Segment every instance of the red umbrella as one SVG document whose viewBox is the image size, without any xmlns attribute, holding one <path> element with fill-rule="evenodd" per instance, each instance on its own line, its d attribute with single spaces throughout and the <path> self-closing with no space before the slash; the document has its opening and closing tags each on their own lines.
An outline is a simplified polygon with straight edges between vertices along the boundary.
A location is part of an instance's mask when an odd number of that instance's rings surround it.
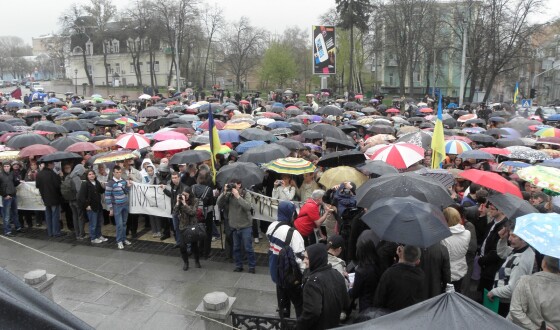
<svg viewBox="0 0 560 330">
<path fill-rule="evenodd" d="M 181 133 L 187 136 L 188 137 L 196 132 L 195 131 L 193 128 L 180 127 L 176 127 L 178 128 L 174 128 L 173 131 Z"/>
<path fill-rule="evenodd" d="M 223 128 L 225 125 L 225 123 L 219 120 L 214 120 L 215 127 L 219 130 L 223 129 Z M 207 130 L 209 129 L 209 125 L 208 120 L 206 120 L 198 127 L 203 130 Z"/>
<path fill-rule="evenodd" d="M 509 193 L 518 197 L 523 198 L 520 190 L 518 186 L 517 186 L 500 175 L 496 173 L 484 171 L 476 169 L 470 169 L 459 173 L 459 176 L 465 179 L 473 182 L 490 189 L 503 193 Z"/>
<path fill-rule="evenodd" d="M 119 113 L 119 109 L 113 108 L 110 108 L 102 110 L 99 112 L 103 114 L 115 113 Z"/>
<path fill-rule="evenodd" d="M 245 105 L 250 104 L 250 102 L 246 100 L 242 100 L 238 103 L 243 104 L 247 104 Z"/>
<path fill-rule="evenodd" d="M 423 108 L 419 110 L 420 112 L 425 113 L 429 113 L 433 112 L 433 109 L 429 108 Z"/>
<path fill-rule="evenodd" d="M 153 100 L 158 100 L 161 98 L 159 96 L 155 95 L 150 98 Z"/>
<path fill-rule="evenodd" d="M 259 115 L 267 118 L 282 118 L 282 116 L 276 113 L 270 112 L 263 112 L 265 113 L 262 113 Z"/>
<path fill-rule="evenodd" d="M 384 112 L 389 113 L 400 113 L 400 110 L 395 108 L 391 108 L 389 109 L 388 109 Z"/>
<path fill-rule="evenodd" d="M 375 160 L 380 160 L 385 162 L 399 169 L 405 169 L 417 162 L 424 159 L 424 154 L 425 150 L 417 145 L 406 143 L 399 143 L 395 144 L 381 147 L 377 150 L 371 155 L 370 159 Z"/>
<path fill-rule="evenodd" d="M 73 144 L 68 147 L 67 147 L 65 151 L 78 153 L 81 152 L 85 152 L 101 150 L 101 148 L 93 143 L 87 142 L 78 142 L 74 144 Z"/>
<path fill-rule="evenodd" d="M 479 150 L 495 155 L 502 155 L 506 156 L 510 154 L 511 153 L 509 150 L 500 148 L 492 147 L 488 147 L 486 148 L 480 148 Z"/>
<path fill-rule="evenodd" d="M 22 149 L 21 150 L 19 154 L 20 159 L 21 158 L 34 157 L 47 155 L 55 152 L 59 150 L 51 146 L 47 145 L 42 145 L 34 144 L 36 145 L 31 145 Z"/>
</svg>

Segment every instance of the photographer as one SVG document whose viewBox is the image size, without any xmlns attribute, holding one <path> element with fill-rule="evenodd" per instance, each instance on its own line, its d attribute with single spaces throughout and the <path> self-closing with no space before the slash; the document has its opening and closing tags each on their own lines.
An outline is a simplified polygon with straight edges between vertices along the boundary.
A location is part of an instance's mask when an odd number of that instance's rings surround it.
<svg viewBox="0 0 560 330">
<path fill-rule="evenodd" d="M 356 206 L 356 186 L 353 182 L 347 181 L 333 187 L 334 192 L 333 197 L 332 204 L 336 206 L 338 215 L 342 217 L 343 214 L 346 208 L 351 208 Z"/>
<path fill-rule="evenodd" d="M 173 215 L 178 217 L 178 230 L 179 234 L 177 235 L 179 248 L 183 262 L 184 260 L 183 271 L 188 271 L 189 267 L 187 244 L 191 242 L 191 250 L 195 260 L 195 264 L 196 268 L 201 268 L 199 260 L 200 256 L 198 242 L 192 242 L 188 241 L 183 233 L 189 226 L 195 225 L 198 221 L 196 215 L 198 201 L 192 193 L 190 186 L 185 186 L 181 192 L 177 194 L 176 201 L 173 211 Z"/>
<path fill-rule="evenodd" d="M 250 195 L 242 188 L 241 181 L 237 179 L 232 179 L 229 183 L 225 185 L 223 190 L 217 200 L 217 204 L 220 209 L 227 209 L 227 218 L 232 232 L 233 240 L 233 253 L 235 261 L 235 267 L 234 272 L 243 272 L 243 263 L 241 253 L 241 244 L 243 244 L 245 252 L 247 256 L 249 268 L 249 273 L 255 273 L 256 260 L 252 244 L 252 220 L 250 199 Z"/>
<path fill-rule="evenodd" d="M 275 180 L 274 187 L 272 193 L 272 198 L 287 201 L 291 201 L 294 199 L 296 192 L 296 185 L 289 175 L 283 174 L 281 180 Z"/>
</svg>

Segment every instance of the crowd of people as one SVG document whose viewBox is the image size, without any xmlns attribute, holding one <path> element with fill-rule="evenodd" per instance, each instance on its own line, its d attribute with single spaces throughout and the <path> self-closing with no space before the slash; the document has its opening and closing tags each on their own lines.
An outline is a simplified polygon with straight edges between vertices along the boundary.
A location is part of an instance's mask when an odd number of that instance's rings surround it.
<svg viewBox="0 0 560 330">
<path fill-rule="evenodd" d="M 269 272 L 277 287 L 278 309 L 280 317 L 290 317 L 293 304 L 299 329 L 331 328 L 349 320 L 359 321 L 400 310 L 450 290 L 462 293 L 479 302 L 500 298 L 498 314 L 529 330 L 544 323 L 548 329 L 559 329 L 560 279 L 558 256 L 545 255 L 514 233 L 516 219 L 506 216 L 508 212 L 490 201 L 496 188 L 463 178 L 459 173 L 471 169 L 496 173 L 517 187 L 521 196 L 543 214 L 557 212 L 556 191 L 518 177 L 515 170 L 560 155 L 560 141 L 533 139 L 531 150 L 548 155 L 542 159 L 510 157 L 500 152 L 484 158 L 460 157 L 460 152 L 449 151 L 442 167 L 453 180 L 446 188 L 453 203 L 442 208 L 449 236 L 428 248 L 384 240 L 361 219 L 369 207 L 359 205 L 360 185 L 381 175 L 367 166 L 381 148 L 393 145 L 394 140 L 415 144 L 422 149 L 422 156 L 401 168 L 386 160 L 396 174 L 432 168 L 430 140 L 436 117 L 426 103 L 389 109 L 376 99 L 364 104 L 350 96 L 319 107 L 313 94 L 306 95 L 306 102 L 285 98 L 283 103 L 258 99 L 256 103 L 230 100 L 220 104 L 216 98 L 202 101 L 187 99 L 180 94 L 164 100 L 154 98 L 130 105 L 98 102 L 44 105 L 36 109 L 6 108 L 1 120 L 26 134 L 42 134 L 52 141 L 72 135 L 94 142 L 116 139 L 102 150 L 80 153 L 81 159 L 42 162 L 39 155 L 2 161 L 3 170 L 0 174 L 4 235 L 11 236 L 45 222 L 47 236 L 58 237 L 70 232 L 79 240 L 90 239 L 92 246 L 109 241 L 102 234 L 102 226 L 115 225 L 115 242 L 118 250 L 135 243 L 141 222 L 160 240 L 173 239 L 183 261 L 183 270 L 189 270 L 189 257 L 193 256 L 196 268 L 201 268 L 200 259 L 211 257 L 211 242 L 225 235 L 226 250 L 234 262 L 234 272 L 256 272 L 256 259 L 253 245 L 266 237 L 269 244 Z M 283 156 L 306 160 L 315 165 L 312 171 L 299 175 L 264 169 L 264 179 L 258 184 L 246 185 L 242 178 L 231 178 L 223 185 L 216 184 L 213 172 L 239 162 L 244 138 L 224 143 L 224 150 L 211 159 L 194 162 L 172 162 L 174 155 L 189 148 L 154 151 L 149 147 L 131 151 L 130 158 L 101 163 L 91 161 L 97 152 L 117 152 L 119 139 L 125 135 L 152 137 L 154 132 L 170 130 L 184 134 L 193 149 L 209 142 L 207 121 L 208 110 L 226 124 L 243 124 L 239 131 L 253 126 L 275 137 L 262 143 L 300 142 Z M 475 150 L 498 146 L 512 132 L 504 129 L 513 122 L 519 141 L 546 127 L 540 122 L 518 116 L 513 108 L 493 109 L 449 109 L 444 120 L 447 135 L 454 141 L 460 140 Z M 170 198 L 171 217 L 129 213 L 129 192 L 134 183 L 157 185 Z M 363 154 L 363 160 L 347 164 L 361 171 L 365 182 L 336 177 L 336 184 L 324 185 L 321 179 L 330 168 L 345 165 L 344 160 L 326 167 L 321 161 L 344 149 Z M 34 181 L 45 207 L 45 212 L 18 210 L 16 186 Z M 271 223 L 254 219 L 250 191 L 268 196 L 277 202 L 277 220 Z M 37 123 L 48 121 L 62 123 L 80 120 L 86 129 L 71 133 L 32 130 Z M 4 139 L 4 152 L 21 149 L 29 146 L 10 148 L 10 140 L 17 137 L 17 133 L 2 132 L 12 137 Z M 153 117 L 142 117 L 142 111 L 156 108 L 162 112 Z M 332 126 L 336 133 L 314 130 L 321 124 Z M 499 157 L 524 163 L 500 166 Z M 181 120 L 184 114 L 197 115 L 201 120 Z M 190 235 L 202 223 L 201 236 Z M 59 121 L 69 113 L 79 114 L 69 120 Z M 217 219 L 223 220 L 224 232 L 218 230 Z M 104 124 L 124 119 L 124 124 Z M 273 123 L 284 123 L 276 132 Z M 548 161 L 548 166 L 556 167 L 555 161 Z"/>
</svg>

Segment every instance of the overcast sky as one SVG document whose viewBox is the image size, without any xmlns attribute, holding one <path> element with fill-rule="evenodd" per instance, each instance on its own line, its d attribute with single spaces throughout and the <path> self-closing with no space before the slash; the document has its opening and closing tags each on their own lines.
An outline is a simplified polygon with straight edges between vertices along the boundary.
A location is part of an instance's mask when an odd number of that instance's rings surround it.
<svg viewBox="0 0 560 330">
<path fill-rule="evenodd" d="M 272 33 L 282 33 L 285 28 L 296 25 L 305 29 L 311 29 L 311 25 L 319 24 L 318 17 L 329 9 L 334 7 L 336 0 L 223 0 L 219 1 L 205 0 L 210 4 L 217 3 L 224 8 L 224 12 L 227 21 L 235 21 L 242 16 L 248 17 L 253 25 L 265 28 Z M 20 36 L 26 44 L 31 44 L 31 38 L 59 31 L 58 19 L 73 3 L 82 4 L 90 3 L 88 0 L 57 0 L 53 1 L 41 0 L 27 0 L 23 1 L 3 0 L 1 8 L 2 14 L 0 36 Z M 546 20 L 560 16 L 560 0 L 544 0 L 548 8 L 540 15 L 533 19 Z M 125 8 L 131 0 L 112 0 L 119 10 Z"/>
</svg>

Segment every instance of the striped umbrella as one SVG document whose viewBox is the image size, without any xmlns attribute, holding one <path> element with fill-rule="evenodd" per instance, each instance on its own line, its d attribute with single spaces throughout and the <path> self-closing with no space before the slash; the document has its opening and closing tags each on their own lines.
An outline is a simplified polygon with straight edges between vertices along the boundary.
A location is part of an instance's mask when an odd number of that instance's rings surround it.
<svg viewBox="0 0 560 330">
<path fill-rule="evenodd" d="M 424 156 L 424 149 L 416 145 L 407 143 L 398 143 L 392 145 L 384 146 L 375 151 L 370 157 L 370 159 L 375 160 L 381 160 L 399 169 L 405 169 L 417 162 L 423 160 Z"/>
<path fill-rule="evenodd" d="M 116 145 L 121 146 L 122 148 L 135 150 L 145 148 L 150 146 L 150 140 L 145 137 L 139 134 L 135 133 L 129 133 L 119 136 L 117 139 Z"/>
<path fill-rule="evenodd" d="M 541 137 L 560 137 L 560 129 L 552 127 L 548 127 L 550 128 L 543 128 L 536 132 L 535 135 Z"/>
<path fill-rule="evenodd" d="M 460 154 L 466 151 L 472 150 L 468 143 L 465 142 L 460 140 L 447 140 L 445 144 L 445 150 L 446 154 L 456 154 L 454 155 Z"/>
<path fill-rule="evenodd" d="M 315 165 L 312 163 L 301 158 L 286 157 L 288 158 L 281 158 L 273 161 L 262 166 L 268 169 L 275 172 L 279 173 L 297 175 L 308 173 L 311 173 L 315 171 Z"/>
<path fill-rule="evenodd" d="M 152 148 L 153 151 L 160 151 L 177 150 L 186 149 L 190 147 L 192 145 L 187 142 L 188 141 L 177 139 L 171 139 L 156 143 Z"/>
</svg>

